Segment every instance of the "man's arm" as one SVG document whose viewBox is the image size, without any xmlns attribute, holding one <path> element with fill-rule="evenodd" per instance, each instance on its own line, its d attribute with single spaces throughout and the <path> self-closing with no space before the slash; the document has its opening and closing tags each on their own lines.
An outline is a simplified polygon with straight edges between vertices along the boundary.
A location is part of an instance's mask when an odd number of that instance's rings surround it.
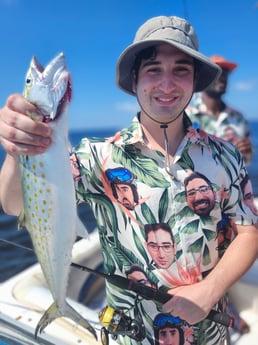
<svg viewBox="0 0 258 345">
<path fill-rule="evenodd" d="M 20 95 L 13 95 L 8 98 L 5 106 L 0 111 L 0 142 L 7 154 L 4 162 L 1 168 L 0 177 L 0 202 L 5 212 L 14 215 L 18 215 L 22 208 L 23 203 L 21 189 L 18 162 L 18 155 L 21 154 L 33 155 L 42 153 L 48 148 L 51 143 L 51 135 L 52 131 L 50 126 L 39 121 L 34 121 L 27 114 L 35 112 L 40 116 L 36 107 L 27 101 Z"/>
<path fill-rule="evenodd" d="M 254 226 L 237 226 L 237 230 L 238 234 L 227 249 L 218 263 L 205 279 L 195 284 L 174 288 L 168 292 L 175 296 L 169 300 L 163 307 L 163 311 L 171 313 L 175 316 L 178 316 L 191 324 L 195 324 L 205 318 L 213 307 L 218 301 L 228 290 L 251 266 L 257 257 L 258 253 L 258 223 Z"/>
</svg>

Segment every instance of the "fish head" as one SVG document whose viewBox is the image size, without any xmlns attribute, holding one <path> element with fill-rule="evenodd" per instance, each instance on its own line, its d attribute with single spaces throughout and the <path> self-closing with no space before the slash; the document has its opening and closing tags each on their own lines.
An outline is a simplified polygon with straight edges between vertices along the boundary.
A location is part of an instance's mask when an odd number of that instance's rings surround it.
<svg viewBox="0 0 258 345">
<path fill-rule="evenodd" d="M 65 105 L 65 104 L 71 100 L 71 84 L 69 72 L 66 67 L 64 54 L 60 52 L 44 69 L 35 56 L 32 59 L 28 71 L 26 75 L 24 91 L 24 97 L 30 102 L 36 105 L 42 114 L 44 122 L 48 122 L 56 119 L 62 113 L 62 109 Z"/>
</svg>

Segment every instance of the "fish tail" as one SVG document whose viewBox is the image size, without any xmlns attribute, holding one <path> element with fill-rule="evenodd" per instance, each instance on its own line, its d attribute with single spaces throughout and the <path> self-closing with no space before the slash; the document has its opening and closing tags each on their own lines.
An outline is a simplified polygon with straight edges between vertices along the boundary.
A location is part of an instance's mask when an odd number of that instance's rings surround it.
<svg viewBox="0 0 258 345">
<path fill-rule="evenodd" d="M 78 312 L 69 304 L 66 301 L 65 305 L 65 309 L 64 316 L 69 318 L 84 328 L 86 328 L 95 338 L 97 341 L 97 335 L 95 330 L 93 326 Z"/>
<path fill-rule="evenodd" d="M 66 302 L 65 303 L 62 309 L 62 310 L 58 307 L 56 303 L 54 302 L 44 313 L 38 323 L 36 327 L 35 334 L 35 339 L 37 339 L 37 335 L 43 331 L 49 324 L 57 318 L 62 317 L 67 317 L 71 319 L 75 322 L 82 326 L 82 327 L 87 329 L 95 338 L 97 341 L 97 335 L 95 330 L 86 319 L 85 319 L 73 308 Z"/>
</svg>

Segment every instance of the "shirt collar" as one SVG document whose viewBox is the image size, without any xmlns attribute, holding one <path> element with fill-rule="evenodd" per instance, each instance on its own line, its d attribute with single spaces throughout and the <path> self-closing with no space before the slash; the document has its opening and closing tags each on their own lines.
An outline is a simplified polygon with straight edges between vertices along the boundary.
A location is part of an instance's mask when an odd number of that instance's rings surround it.
<svg viewBox="0 0 258 345">
<path fill-rule="evenodd" d="M 120 134 L 115 141 L 115 144 L 120 145 L 132 145 L 138 143 L 144 144 L 143 132 L 141 126 L 139 119 L 139 112 L 134 118 L 129 127 L 121 130 Z M 184 114 L 183 121 L 186 132 L 185 138 L 187 143 L 195 144 L 208 145 L 208 137 L 207 133 L 200 129 L 196 129 L 194 128 L 190 119 L 185 112 Z"/>
</svg>

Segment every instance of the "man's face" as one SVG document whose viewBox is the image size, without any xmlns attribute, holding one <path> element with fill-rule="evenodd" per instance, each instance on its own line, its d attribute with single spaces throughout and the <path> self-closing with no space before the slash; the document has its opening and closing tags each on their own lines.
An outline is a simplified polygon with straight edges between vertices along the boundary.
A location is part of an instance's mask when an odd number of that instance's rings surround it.
<svg viewBox="0 0 258 345">
<path fill-rule="evenodd" d="M 132 280 L 138 283 L 143 284 L 146 286 L 152 287 L 150 286 L 152 286 L 150 282 L 147 278 L 145 274 L 143 272 L 139 271 L 133 271 L 133 272 L 127 275 L 127 278 Z"/>
<path fill-rule="evenodd" d="M 169 268 L 173 262 L 175 253 L 174 246 L 171 236 L 168 232 L 162 229 L 160 229 L 155 231 L 151 231 L 148 233 L 147 244 L 147 248 L 149 253 L 153 260 L 159 268 Z"/>
<path fill-rule="evenodd" d="M 194 178 L 194 179 L 190 181 L 186 187 L 186 197 L 187 203 L 189 207 L 192 211 L 198 215 L 203 216 L 208 216 L 213 208 L 214 208 L 215 202 L 215 194 L 207 183 L 206 181 L 201 178 Z"/>
<path fill-rule="evenodd" d="M 226 93 L 227 89 L 228 80 L 229 72 L 227 69 L 222 69 L 222 73 L 218 79 L 214 82 L 206 89 L 205 88 L 205 93 L 212 97 L 219 96 L 219 97 Z"/>
<path fill-rule="evenodd" d="M 178 328 L 166 327 L 160 330 L 159 331 L 159 345 L 180 345 L 180 336 Z"/>
<path fill-rule="evenodd" d="M 134 204 L 134 197 L 132 189 L 130 185 L 126 184 L 115 184 L 115 187 L 118 198 L 117 199 L 120 203 L 128 209 L 131 210 L 133 210 L 135 205 Z"/>
<path fill-rule="evenodd" d="M 170 121 L 182 113 L 189 102 L 192 96 L 194 84 L 194 65 L 193 58 L 174 47 L 164 44 L 157 47 L 157 54 L 155 58 L 153 57 L 142 61 L 139 69 L 137 85 L 135 87 L 138 100 L 143 112 L 160 121 L 165 122 Z"/>
</svg>

